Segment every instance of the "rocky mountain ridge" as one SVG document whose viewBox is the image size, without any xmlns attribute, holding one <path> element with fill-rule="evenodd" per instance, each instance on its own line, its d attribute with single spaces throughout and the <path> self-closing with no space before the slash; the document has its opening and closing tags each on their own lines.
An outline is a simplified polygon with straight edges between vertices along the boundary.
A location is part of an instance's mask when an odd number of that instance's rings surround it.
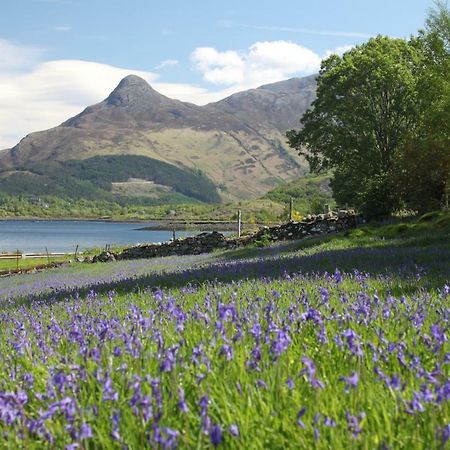
<svg viewBox="0 0 450 450">
<path fill-rule="evenodd" d="M 28 135 L 12 148 L 0 153 L 0 180 L 6 180 L 11 176 L 15 176 L 14 183 L 25 182 L 31 171 L 37 182 L 40 174 L 33 169 L 36 164 L 75 161 L 88 161 L 95 157 L 107 157 L 113 155 L 139 155 L 163 162 L 188 171 L 200 171 L 217 186 L 221 199 L 251 198 L 260 196 L 278 184 L 297 178 L 304 173 L 304 162 L 287 146 L 284 134 L 286 130 L 298 126 L 300 117 L 313 101 L 315 93 L 315 77 L 296 78 L 263 86 L 235 94 L 218 102 L 200 106 L 166 97 L 155 90 L 143 79 L 131 74 L 123 79 L 108 97 L 100 103 L 88 107 L 78 115 L 69 119 L 57 127 Z"/>
</svg>

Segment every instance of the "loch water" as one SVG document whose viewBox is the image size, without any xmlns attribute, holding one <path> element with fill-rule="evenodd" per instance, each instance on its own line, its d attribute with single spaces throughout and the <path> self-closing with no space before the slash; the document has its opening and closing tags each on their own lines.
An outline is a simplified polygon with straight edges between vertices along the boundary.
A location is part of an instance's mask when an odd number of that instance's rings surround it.
<svg viewBox="0 0 450 450">
<path fill-rule="evenodd" d="M 132 245 L 140 243 L 165 242 L 172 238 L 172 231 L 150 230 L 142 230 L 141 228 L 152 226 L 154 222 L 145 222 L 135 223 L 95 221 L 59 220 L 5 220 L 0 222 L 0 252 L 14 252 L 18 250 L 23 253 L 45 253 L 47 248 L 49 253 L 70 253 L 75 251 L 78 244 L 78 252 L 88 248 L 98 247 L 105 248 L 106 245 Z M 196 235 L 201 231 L 176 231 L 176 238 Z"/>
</svg>

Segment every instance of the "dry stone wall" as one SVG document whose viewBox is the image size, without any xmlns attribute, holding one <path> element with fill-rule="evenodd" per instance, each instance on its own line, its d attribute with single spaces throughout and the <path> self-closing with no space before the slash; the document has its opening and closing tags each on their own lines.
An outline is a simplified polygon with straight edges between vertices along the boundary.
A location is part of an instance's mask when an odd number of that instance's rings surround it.
<svg viewBox="0 0 450 450">
<path fill-rule="evenodd" d="M 202 233 L 196 236 L 184 238 L 161 244 L 143 244 L 131 247 L 119 253 L 104 252 L 93 258 L 93 262 L 104 262 L 118 260 L 160 257 L 178 255 L 188 255 L 206 253 L 219 249 L 232 249 L 259 243 L 267 243 L 286 240 L 298 240 L 309 236 L 335 233 L 355 227 L 363 221 L 360 215 L 351 210 L 342 210 L 308 217 L 299 222 L 292 221 L 282 225 L 271 227 L 263 227 L 253 234 L 237 238 L 227 238 L 222 234 L 218 232 Z"/>
</svg>

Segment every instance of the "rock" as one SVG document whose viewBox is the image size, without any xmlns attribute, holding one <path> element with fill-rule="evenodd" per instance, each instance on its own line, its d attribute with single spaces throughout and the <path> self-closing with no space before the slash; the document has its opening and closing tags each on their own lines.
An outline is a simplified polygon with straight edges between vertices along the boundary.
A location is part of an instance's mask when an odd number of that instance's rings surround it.
<svg viewBox="0 0 450 450">
<path fill-rule="evenodd" d="M 93 261 L 94 262 L 111 262 L 116 260 L 114 254 L 108 251 L 104 251 L 98 255 L 94 256 Z"/>
</svg>

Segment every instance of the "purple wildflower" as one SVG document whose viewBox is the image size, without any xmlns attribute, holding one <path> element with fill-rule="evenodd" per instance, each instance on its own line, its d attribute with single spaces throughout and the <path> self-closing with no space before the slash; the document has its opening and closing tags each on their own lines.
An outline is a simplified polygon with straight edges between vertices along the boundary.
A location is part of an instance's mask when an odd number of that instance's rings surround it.
<svg viewBox="0 0 450 450">
<path fill-rule="evenodd" d="M 118 393 L 112 389 L 112 381 L 109 375 L 105 378 L 103 386 L 103 400 L 106 401 L 117 401 L 118 399 Z"/>
<path fill-rule="evenodd" d="M 302 360 L 303 363 L 306 367 L 299 373 L 302 374 L 307 374 L 309 382 L 311 383 L 312 387 L 316 389 L 320 388 L 324 388 L 324 384 L 318 379 L 315 377 L 316 369 L 314 362 L 310 359 L 303 355 Z"/>
<path fill-rule="evenodd" d="M 320 433 L 318 429 L 318 428 L 315 427 L 314 430 L 314 438 L 316 442 L 318 441 L 320 437 Z"/>
<path fill-rule="evenodd" d="M 228 429 L 229 433 L 233 435 L 234 437 L 238 437 L 239 435 L 239 429 L 237 425 L 236 424 L 232 424 Z"/>
<path fill-rule="evenodd" d="M 190 410 L 189 409 L 185 401 L 184 391 L 182 387 L 179 387 L 178 390 L 178 395 L 179 399 L 178 406 L 180 410 L 184 413 L 186 413 Z"/>
<path fill-rule="evenodd" d="M 407 403 L 407 405 L 405 411 L 408 414 L 414 414 L 417 412 L 423 412 L 425 409 L 420 401 L 420 396 L 417 392 L 413 392 L 413 400 Z"/>
<path fill-rule="evenodd" d="M 303 406 L 299 411 L 298 410 L 296 424 L 302 428 L 304 429 L 305 427 L 305 425 L 301 419 L 304 415 L 306 411 L 306 407 Z"/>
<path fill-rule="evenodd" d="M 290 377 L 289 376 L 286 382 L 287 385 L 290 390 L 294 389 L 295 385 L 293 379 Z"/>
<path fill-rule="evenodd" d="M 256 382 L 257 386 L 262 388 L 267 389 L 267 385 L 263 380 L 259 379 Z"/>
<path fill-rule="evenodd" d="M 351 415 L 348 410 L 346 413 L 346 417 L 348 429 L 352 434 L 353 437 L 357 437 L 362 431 L 362 429 L 360 425 L 361 421 L 365 418 L 365 413 L 361 413 L 358 417 Z"/>
<path fill-rule="evenodd" d="M 351 376 L 347 377 L 340 377 L 339 380 L 345 382 L 346 384 L 345 388 L 345 392 L 349 393 L 350 388 L 352 388 L 356 389 L 358 386 L 359 380 L 359 376 L 357 372 L 354 372 Z"/>
<path fill-rule="evenodd" d="M 438 429 L 437 433 L 436 434 L 436 439 L 440 441 L 443 447 L 445 445 L 450 438 L 450 424 L 448 424 L 443 427 Z"/>
<path fill-rule="evenodd" d="M 228 344 L 224 344 L 221 349 L 220 354 L 224 356 L 225 356 L 226 360 L 229 361 L 233 360 L 234 354 L 232 346 Z"/>
<path fill-rule="evenodd" d="M 222 440 L 222 430 L 220 426 L 221 425 L 216 424 L 211 427 L 210 434 L 210 440 L 214 447 L 216 447 L 221 444 Z"/>
<path fill-rule="evenodd" d="M 92 430 L 89 424 L 83 423 L 82 424 L 80 428 L 79 439 L 85 439 L 92 438 L 93 436 Z"/>
</svg>

